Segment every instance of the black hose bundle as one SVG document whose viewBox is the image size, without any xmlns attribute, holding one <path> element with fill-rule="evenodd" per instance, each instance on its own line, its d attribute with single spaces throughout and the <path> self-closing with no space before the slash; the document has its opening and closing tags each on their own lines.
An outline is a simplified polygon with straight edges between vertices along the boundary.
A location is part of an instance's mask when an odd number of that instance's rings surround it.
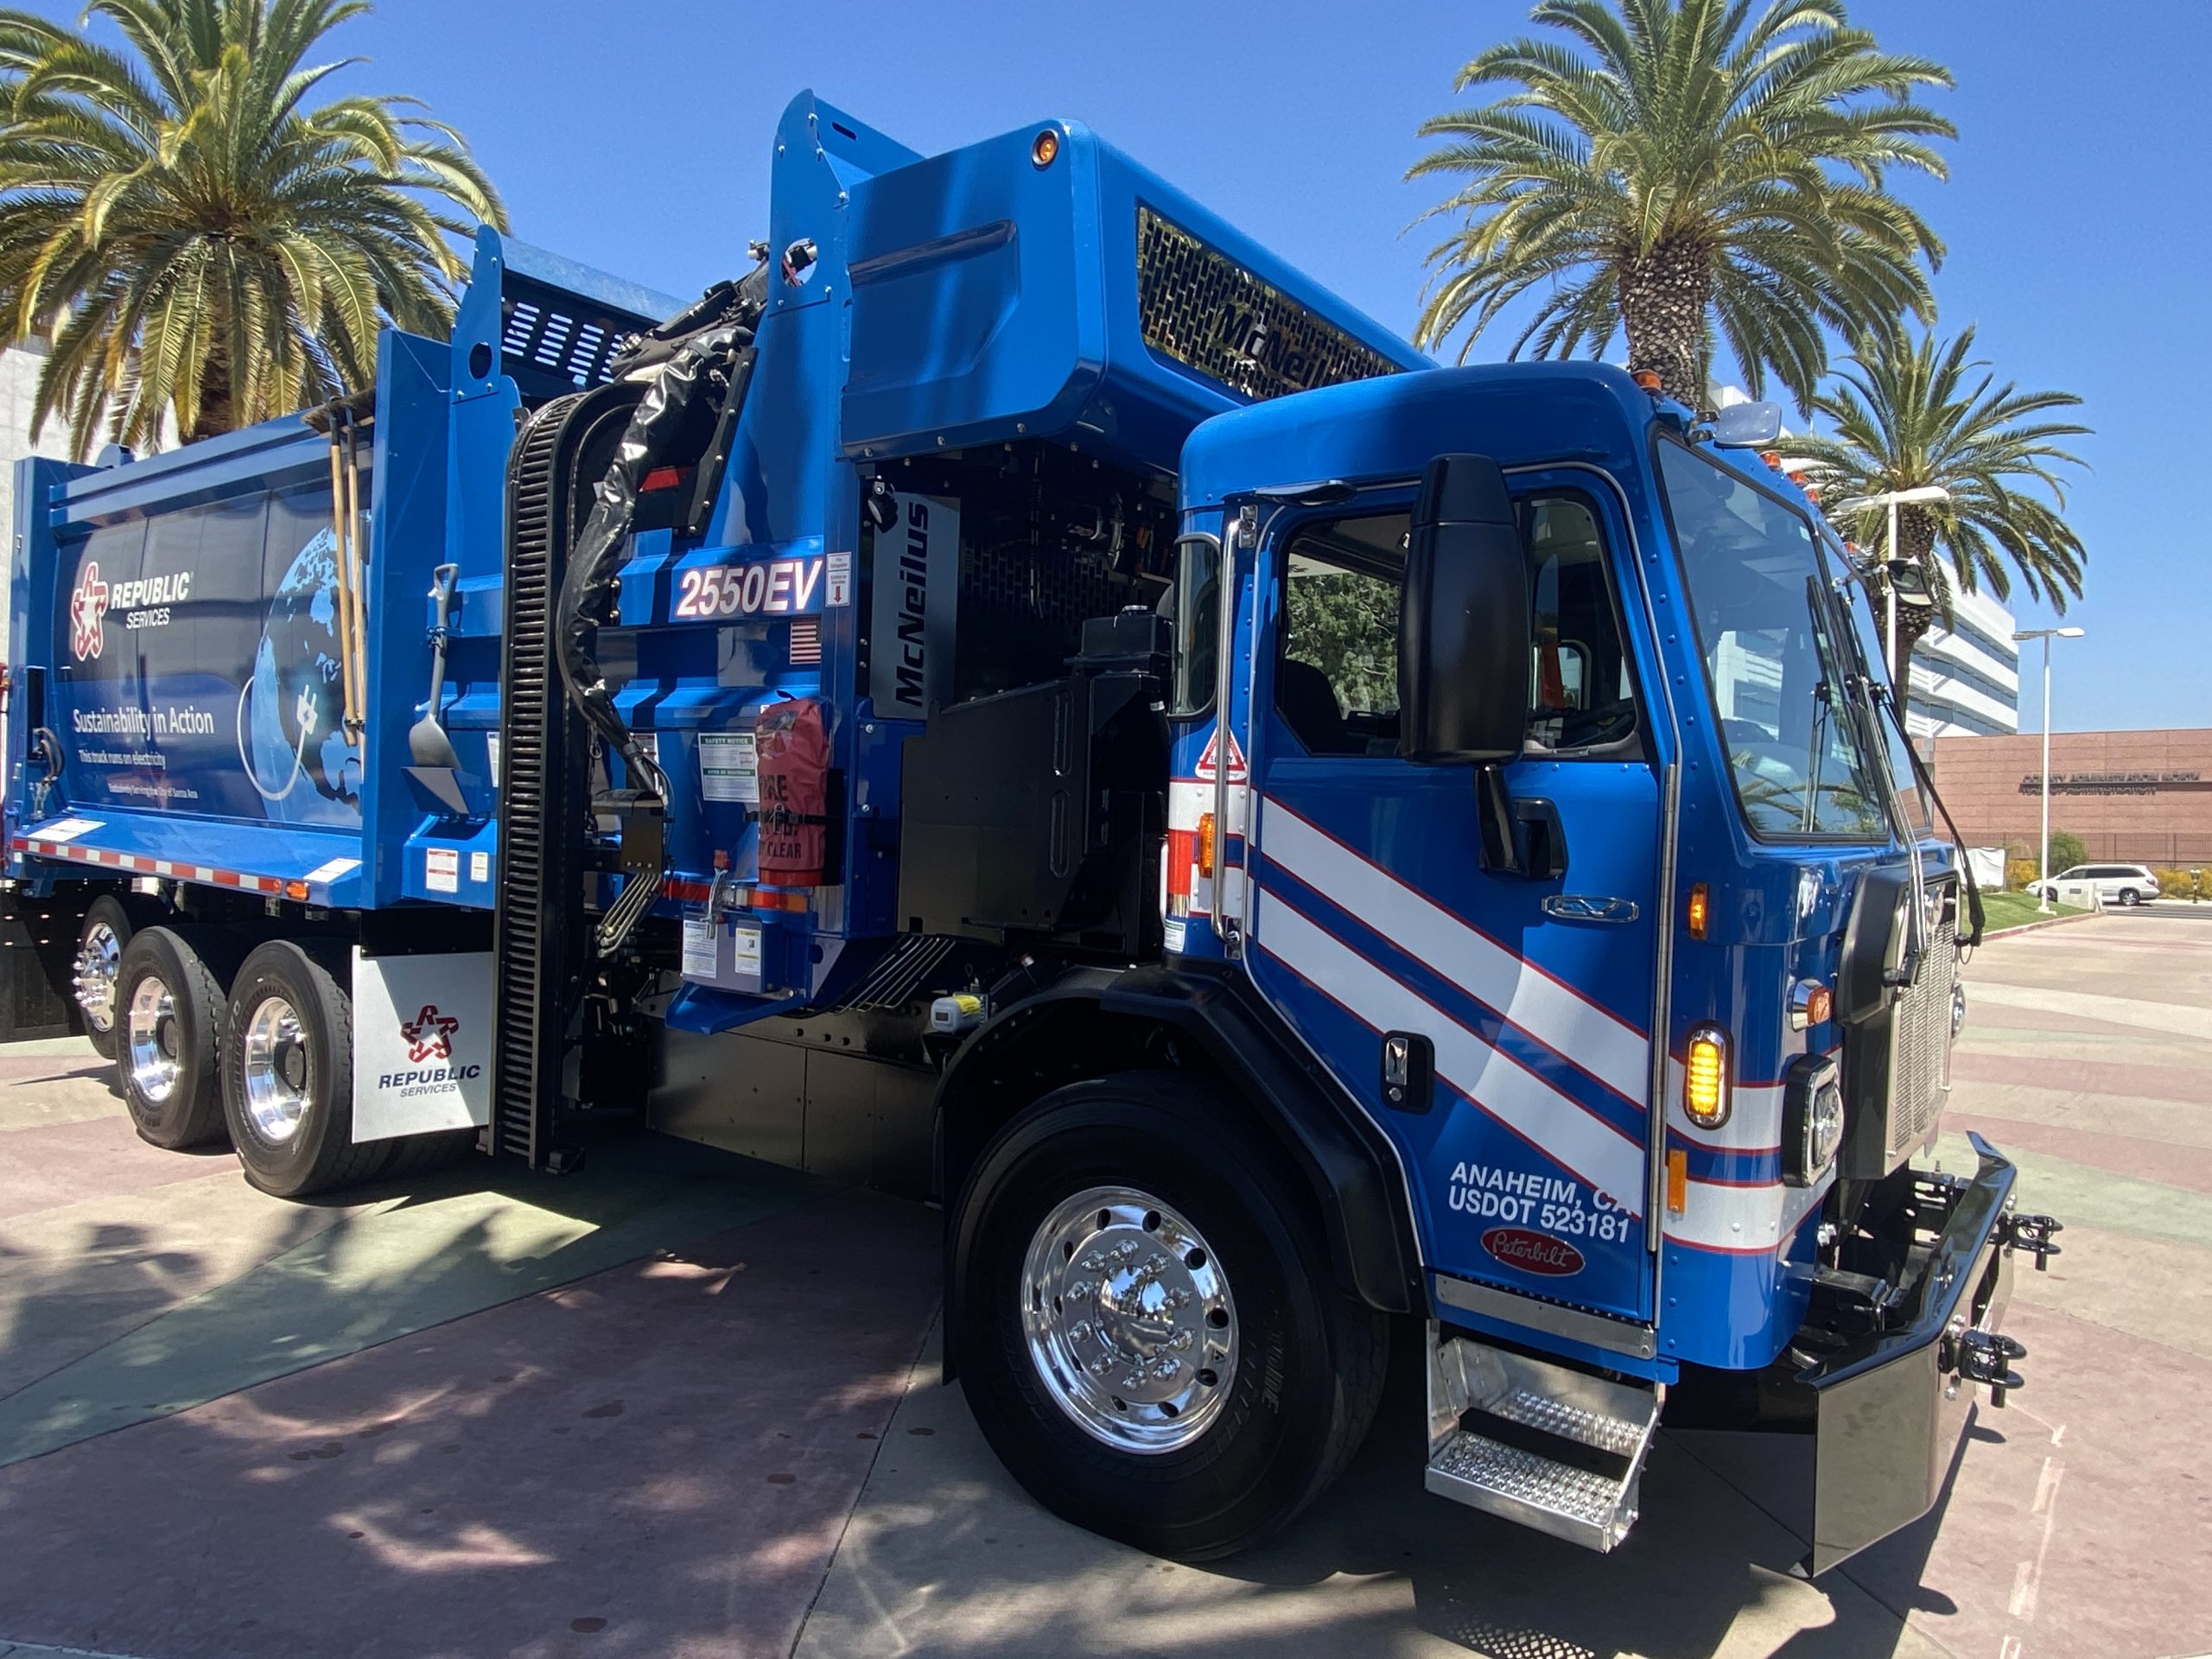
<svg viewBox="0 0 2212 1659">
<path fill-rule="evenodd" d="M 556 610 L 556 657 L 567 695 L 588 723 L 624 760 L 631 778 L 665 804 L 670 784 L 651 750 L 624 724 L 594 653 L 598 632 L 608 620 L 619 582 L 617 556 L 632 528 L 640 487 L 702 398 L 742 400 L 751 377 L 756 327 L 766 305 L 766 272 L 754 272 L 740 283 L 720 284 L 696 304 L 650 335 L 631 341 L 613 365 L 616 375 L 652 372 L 651 384 L 632 415 L 607 471 L 594 488 L 594 504 L 566 563 Z M 616 950 L 658 893 L 658 883 L 632 879 L 598 931 L 601 955 Z"/>
</svg>

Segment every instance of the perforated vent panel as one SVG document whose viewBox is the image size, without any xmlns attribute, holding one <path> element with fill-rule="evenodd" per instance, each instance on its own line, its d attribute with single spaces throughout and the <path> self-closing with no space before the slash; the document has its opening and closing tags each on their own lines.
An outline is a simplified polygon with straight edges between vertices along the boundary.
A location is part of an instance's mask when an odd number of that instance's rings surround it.
<svg viewBox="0 0 2212 1659">
<path fill-rule="evenodd" d="M 1239 264 L 1146 206 L 1138 207 L 1137 270 L 1141 336 L 1150 349 L 1255 400 L 1395 372 L 1398 365 Z"/>
<path fill-rule="evenodd" d="M 503 305 L 502 350 L 505 356 L 550 373 L 583 390 L 607 380 L 608 362 L 618 342 L 631 328 L 607 317 L 579 317 L 550 304 L 520 297 L 507 299 Z"/>
</svg>

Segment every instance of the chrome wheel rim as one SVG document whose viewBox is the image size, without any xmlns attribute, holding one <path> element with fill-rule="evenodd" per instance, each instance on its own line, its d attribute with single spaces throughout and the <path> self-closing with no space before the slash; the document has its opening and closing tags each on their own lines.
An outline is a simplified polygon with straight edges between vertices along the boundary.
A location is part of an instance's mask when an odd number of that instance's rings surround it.
<svg viewBox="0 0 2212 1659">
<path fill-rule="evenodd" d="M 114 1029 L 115 1001 L 121 944 L 111 925 L 102 921 L 86 930 L 74 963 L 73 981 L 75 998 L 91 1030 L 103 1035 Z"/>
<path fill-rule="evenodd" d="M 307 1052 L 296 1009 L 283 996 L 270 996 L 256 1006 L 247 1022 L 242 1045 L 242 1071 L 247 1115 L 259 1137 L 273 1145 L 285 1145 L 296 1135 L 307 1108 L 309 1077 Z"/>
<path fill-rule="evenodd" d="M 182 1039 L 176 1017 L 174 995 L 159 976 L 149 974 L 136 983 L 124 1020 L 129 1072 L 134 1090 L 149 1103 L 160 1104 L 167 1101 L 175 1090 L 181 1070 Z"/>
<path fill-rule="evenodd" d="M 1032 1363 L 1046 1393 L 1069 1418 L 1094 1438 L 1122 1452 L 1154 1454 L 1175 1451 L 1196 1440 L 1223 1410 L 1238 1361 L 1238 1325 L 1230 1286 L 1210 1244 L 1185 1218 L 1153 1195 L 1126 1186 L 1096 1186 L 1077 1192 L 1053 1207 L 1035 1229 L 1025 1258 L 1020 1283 L 1024 1332 Z"/>
</svg>

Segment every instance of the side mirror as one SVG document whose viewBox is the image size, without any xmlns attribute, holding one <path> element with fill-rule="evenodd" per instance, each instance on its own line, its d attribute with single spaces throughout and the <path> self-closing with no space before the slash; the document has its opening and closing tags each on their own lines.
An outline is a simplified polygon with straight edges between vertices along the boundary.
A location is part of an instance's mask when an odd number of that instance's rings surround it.
<svg viewBox="0 0 2212 1659">
<path fill-rule="evenodd" d="M 1782 435 L 1783 414 L 1780 404 L 1770 402 L 1745 402 L 1718 411 L 1712 423 L 1713 442 L 1717 448 L 1765 449 L 1777 442 Z"/>
<path fill-rule="evenodd" d="M 1531 595 L 1528 562 L 1502 471 L 1493 459 L 1471 454 L 1438 456 L 1427 467 L 1413 520 L 1400 622 L 1399 666 L 1403 756 L 1421 764 L 1496 763 L 1518 756 L 1523 746 L 1529 696 Z"/>
</svg>

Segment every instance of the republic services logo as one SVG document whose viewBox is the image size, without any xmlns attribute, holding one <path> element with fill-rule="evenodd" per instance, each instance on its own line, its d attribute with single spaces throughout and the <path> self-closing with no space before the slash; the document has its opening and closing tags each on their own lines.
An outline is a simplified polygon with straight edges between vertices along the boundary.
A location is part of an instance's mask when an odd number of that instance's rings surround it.
<svg viewBox="0 0 2212 1659">
<path fill-rule="evenodd" d="M 430 1058 L 450 1059 L 452 1052 L 452 1040 L 460 1025 L 457 1018 L 442 1014 L 435 1005 L 423 1005 L 416 1020 L 401 1022 L 401 1035 L 410 1045 L 410 1060 L 417 1064 Z"/>
<path fill-rule="evenodd" d="M 97 560 L 85 563 L 78 584 L 72 593 L 69 611 L 72 622 L 71 645 L 74 658 L 79 662 L 101 656 L 104 640 L 103 620 L 108 608 L 110 588 L 101 578 Z"/>
</svg>

